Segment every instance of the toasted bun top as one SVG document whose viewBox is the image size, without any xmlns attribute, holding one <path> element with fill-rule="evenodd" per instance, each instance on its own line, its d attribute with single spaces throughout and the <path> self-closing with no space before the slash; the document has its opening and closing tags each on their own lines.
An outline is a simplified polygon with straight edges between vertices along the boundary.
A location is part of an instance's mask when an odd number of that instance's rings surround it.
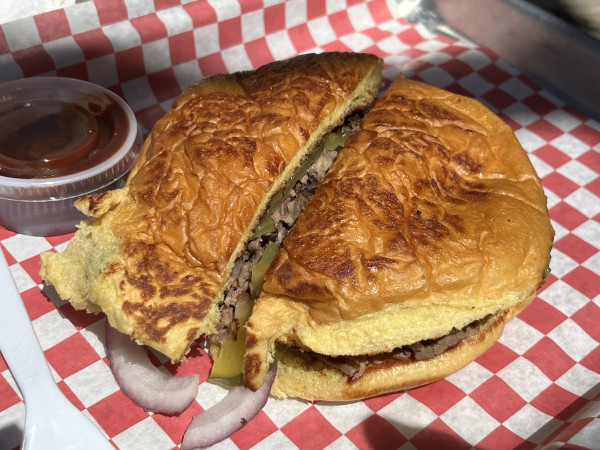
<svg viewBox="0 0 600 450">
<path fill-rule="evenodd" d="M 379 57 L 367 54 L 326 53 L 300 56 L 287 61 L 268 64 L 255 71 L 212 76 L 192 86 L 179 96 L 168 113 L 157 122 L 145 144 L 125 188 L 80 199 L 76 207 L 96 219 L 83 223 L 64 253 L 42 255 L 42 277 L 55 286 L 62 298 L 70 300 L 76 308 L 104 311 L 114 327 L 159 350 L 175 361 L 183 358 L 190 345 L 201 333 L 213 333 L 219 320 L 218 304 L 235 259 L 243 249 L 269 199 L 289 177 L 294 169 L 316 145 L 321 136 L 342 122 L 345 116 L 354 110 L 371 104 L 381 85 Z"/>
<path fill-rule="evenodd" d="M 399 78 L 366 116 L 361 130 L 351 137 L 284 242 L 283 248 L 267 274 L 264 286 L 247 328 L 246 379 L 257 376 L 255 384 L 260 385 L 275 341 L 330 355 L 375 354 L 425 339 L 437 338 L 480 318 L 514 306 L 533 293 L 543 283 L 553 237 L 542 186 L 526 154 L 508 125 L 477 101 L 420 83 Z"/>
</svg>

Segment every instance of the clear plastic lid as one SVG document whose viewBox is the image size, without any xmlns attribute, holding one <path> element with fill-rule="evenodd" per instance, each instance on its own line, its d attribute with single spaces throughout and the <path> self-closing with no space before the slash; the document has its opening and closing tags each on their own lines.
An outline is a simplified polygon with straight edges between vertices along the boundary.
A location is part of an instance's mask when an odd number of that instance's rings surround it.
<svg viewBox="0 0 600 450">
<path fill-rule="evenodd" d="M 109 185 L 129 171 L 135 162 L 141 146 L 141 135 L 135 116 L 127 104 L 118 95 L 96 84 L 74 79 L 54 77 L 39 77 L 8 82 L 0 85 L 0 116 L 31 102 L 52 100 L 87 107 L 91 101 L 96 106 L 110 103 L 119 107 L 119 126 L 114 132 L 113 137 L 118 138 L 118 146 L 107 156 L 91 166 L 66 175 L 23 178 L 0 175 L 0 198 L 24 201 L 44 201 L 69 198 L 76 198 Z M 124 116 L 126 123 L 121 123 Z"/>
</svg>

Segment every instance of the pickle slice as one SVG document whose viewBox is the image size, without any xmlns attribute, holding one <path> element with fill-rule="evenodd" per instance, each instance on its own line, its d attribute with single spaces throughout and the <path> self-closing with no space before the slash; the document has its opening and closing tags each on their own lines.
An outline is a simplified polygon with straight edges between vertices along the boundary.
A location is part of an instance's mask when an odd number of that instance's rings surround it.
<svg viewBox="0 0 600 450">
<path fill-rule="evenodd" d="M 252 302 L 248 302 L 236 308 L 234 316 L 239 324 L 237 339 L 233 339 L 232 332 L 227 336 L 220 349 L 219 356 L 214 362 L 209 378 L 215 383 L 228 386 L 238 385 L 241 381 L 245 351 L 246 329 L 245 325 L 252 311 Z M 254 238 L 269 234 L 276 230 L 276 223 L 272 216 L 273 212 L 277 210 L 289 195 L 296 184 L 308 171 L 324 150 L 336 150 L 344 145 L 350 133 L 331 133 L 326 134 L 322 143 L 316 150 L 292 175 L 287 181 L 284 189 L 280 190 L 272 199 L 265 214 L 259 222 L 254 233 Z M 250 289 L 251 298 L 256 298 L 261 289 L 264 282 L 264 275 L 279 252 L 280 246 L 274 242 L 270 242 L 264 250 L 260 259 L 252 269 Z"/>
<path fill-rule="evenodd" d="M 245 351 L 246 331 L 245 325 L 252 311 L 252 302 L 247 302 L 238 307 L 234 315 L 235 319 L 239 321 L 239 327 L 237 335 L 237 339 L 234 340 L 231 332 L 226 338 L 220 350 L 218 358 L 214 361 L 209 378 L 230 379 L 241 376 L 243 369 L 243 363 Z"/>
<path fill-rule="evenodd" d="M 245 325 L 252 311 L 253 302 L 248 302 L 237 307 L 233 317 L 239 322 L 239 327 L 236 340 L 234 339 L 232 333 L 228 334 L 219 351 L 219 355 L 213 364 L 210 375 L 210 379 L 218 379 L 223 383 L 225 379 L 231 380 L 240 377 L 243 371 L 243 362 L 245 351 L 246 330 Z M 253 268 L 251 282 L 251 296 L 254 297 L 259 293 L 264 281 L 264 275 L 279 251 L 280 247 L 277 243 L 271 242 L 266 247 L 259 261 Z"/>
<path fill-rule="evenodd" d="M 256 228 L 253 237 L 254 238 L 260 237 L 266 234 L 270 234 L 276 230 L 276 225 L 274 220 L 271 214 L 265 214 L 265 216 L 261 219 Z"/>
<path fill-rule="evenodd" d="M 347 139 L 352 132 L 346 131 L 341 133 L 331 132 L 325 135 L 323 142 L 323 146 L 325 150 L 336 150 L 339 148 L 344 146 Z"/>
<path fill-rule="evenodd" d="M 339 133 L 331 132 L 326 134 L 321 145 L 316 150 L 302 165 L 295 170 L 293 174 L 286 183 L 285 188 L 274 195 L 265 214 L 257 226 L 254 233 L 254 238 L 268 234 L 276 230 L 276 225 L 271 215 L 276 210 L 277 210 L 289 195 L 296 184 L 308 171 L 310 168 L 321 155 L 324 150 L 336 150 L 344 145 L 351 132 L 345 132 Z"/>
<path fill-rule="evenodd" d="M 251 296 L 253 299 L 260 291 L 264 282 L 264 275 L 279 252 L 280 246 L 274 242 L 270 242 L 265 249 L 260 259 L 254 267 L 253 266 L 251 277 L 251 286 L 250 290 Z"/>
</svg>

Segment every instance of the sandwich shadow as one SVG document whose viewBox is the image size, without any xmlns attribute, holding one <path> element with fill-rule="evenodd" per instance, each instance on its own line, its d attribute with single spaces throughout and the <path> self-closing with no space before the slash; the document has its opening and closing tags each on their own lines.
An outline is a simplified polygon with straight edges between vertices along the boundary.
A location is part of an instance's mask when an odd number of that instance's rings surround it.
<svg viewBox="0 0 600 450">
<path fill-rule="evenodd" d="M 64 318 L 70 321 L 73 325 L 79 329 L 85 328 L 93 332 L 90 328 L 91 325 L 101 320 L 105 317 L 104 313 L 91 314 L 84 310 L 76 310 L 68 301 L 62 300 L 53 286 L 44 284 L 41 291 L 48 301 L 52 302 L 63 319 Z M 102 341 L 104 339 L 102 334 Z"/>
<path fill-rule="evenodd" d="M 375 413 L 371 418 L 364 422 L 364 435 L 366 439 L 367 448 L 378 449 L 393 449 L 400 448 L 409 441 L 413 448 L 420 449 L 468 450 L 473 447 L 457 435 L 450 434 L 445 432 L 436 426 L 423 428 L 418 428 L 413 425 L 409 425 L 400 420 L 392 420 L 388 418 L 384 418 Z M 441 420 L 437 418 L 434 423 Z M 410 414 L 409 410 L 406 415 Z"/>
<path fill-rule="evenodd" d="M 562 443 L 561 435 L 566 436 L 570 436 L 578 431 L 580 427 L 580 421 L 596 417 L 600 414 L 600 409 L 596 400 L 600 395 L 600 382 L 564 408 L 552 419 L 528 438 L 529 442 L 540 442 L 544 445 L 549 446 L 554 443 Z M 568 425 L 562 427 L 563 423 Z M 575 431 L 568 431 L 572 428 Z"/>
<path fill-rule="evenodd" d="M 0 427 L 0 449 L 18 449 L 20 445 L 22 438 L 23 432 L 23 428 L 13 423 L 2 427 Z"/>
<path fill-rule="evenodd" d="M 443 428 L 446 427 L 439 418 L 435 419 L 432 426 L 422 428 L 417 426 L 409 419 L 413 413 L 409 410 L 391 417 L 392 413 L 380 414 L 381 409 L 377 409 L 357 425 L 346 431 L 345 435 L 360 448 L 371 449 L 396 449 L 401 447 L 409 441 L 415 449 L 424 449 L 465 450 L 473 447 L 456 434 L 444 432 Z M 332 407 L 357 404 L 361 401 L 335 402 L 320 401 L 314 404 Z M 356 414 L 365 414 L 362 411 Z M 373 398 L 384 397 L 384 395 Z"/>
</svg>

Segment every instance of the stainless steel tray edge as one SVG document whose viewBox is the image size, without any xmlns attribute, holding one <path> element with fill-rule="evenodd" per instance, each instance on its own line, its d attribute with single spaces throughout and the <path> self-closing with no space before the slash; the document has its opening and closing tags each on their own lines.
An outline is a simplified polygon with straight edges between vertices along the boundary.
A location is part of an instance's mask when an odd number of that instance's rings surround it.
<svg viewBox="0 0 600 450">
<path fill-rule="evenodd" d="M 594 119 L 600 120 L 600 41 L 587 34 L 570 24 L 530 3 L 520 0 L 423 0 L 417 3 L 407 15 L 408 20 L 421 22 L 432 31 L 445 34 L 490 48 L 501 58 L 521 70 L 554 95 Z"/>
</svg>

